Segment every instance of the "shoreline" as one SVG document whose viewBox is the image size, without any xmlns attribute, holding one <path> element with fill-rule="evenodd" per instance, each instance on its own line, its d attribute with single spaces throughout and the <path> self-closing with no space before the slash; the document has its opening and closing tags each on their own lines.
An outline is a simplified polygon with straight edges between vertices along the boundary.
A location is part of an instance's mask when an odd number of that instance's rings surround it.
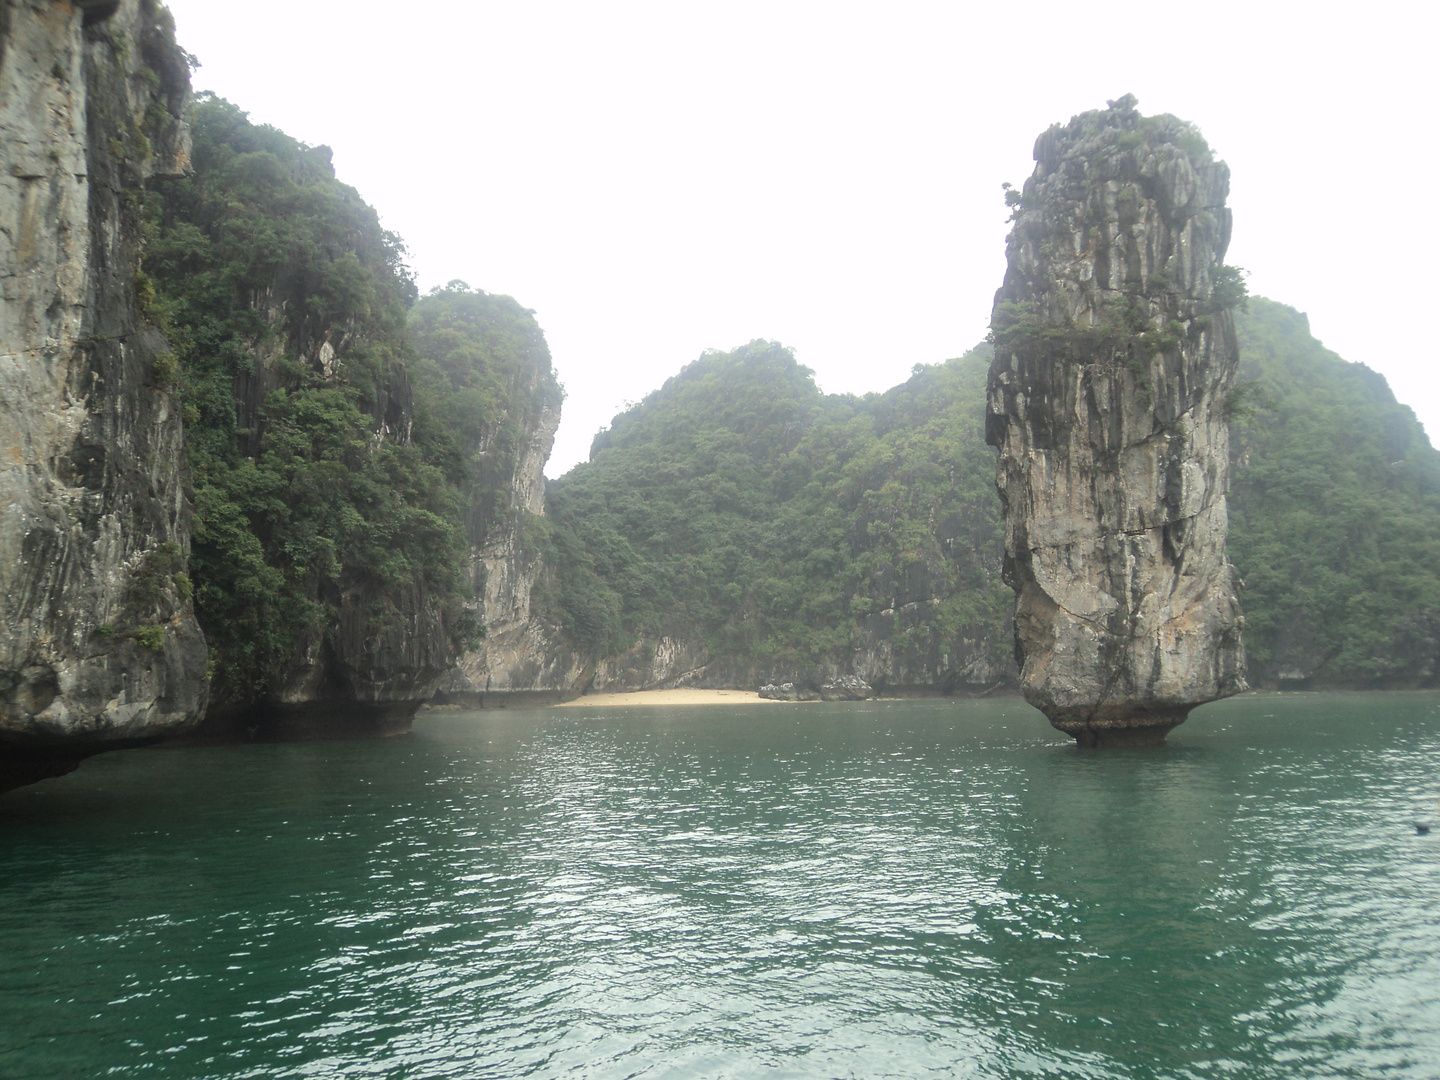
<svg viewBox="0 0 1440 1080">
<path fill-rule="evenodd" d="M 486 695 L 472 695 L 476 700 L 445 700 L 421 704 L 420 710 L 446 710 L 463 711 L 469 709 L 616 707 L 629 708 L 692 706 L 809 704 L 809 701 L 787 701 L 761 698 L 756 690 L 676 688 L 585 694 L 574 698 L 518 701 L 502 690 Z M 1365 688 L 1285 689 L 1253 688 L 1234 697 L 1323 695 L 1332 694 L 1383 694 L 1438 693 L 1440 688 Z M 891 701 L 945 699 L 958 702 L 1002 698 L 1024 699 L 1015 688 L 1008 688 L 983 694 L 896 693 L 875 695 L 870 701 Z M 491 697 L 490 703 L 482 702 L 481 697 Z"/>
<path fill-rule="evenodd" d="M 554 703 L 548 707 L 558 708 L 593 707 L 632 707 L 753 704 L 774 705 L 795 703 L 762 698 L 755 691 L 676 688 L 583 695 L 573 699 Z"/>
</svg>

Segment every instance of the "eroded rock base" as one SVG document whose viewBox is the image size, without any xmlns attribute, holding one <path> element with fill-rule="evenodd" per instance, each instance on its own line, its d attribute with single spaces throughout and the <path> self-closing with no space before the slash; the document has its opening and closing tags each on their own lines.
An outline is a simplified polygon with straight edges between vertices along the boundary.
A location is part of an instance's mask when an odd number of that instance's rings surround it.
<svg viewBox="0 0 1440 1080">
<path fill-rule="evenodd" d="M 1170 731 L 1186 720 L 1189 708 L 1183 710 L 1152 712 L 1140 712 L 1119 716 L 1087 716 L 1065 715 L 1047 717 L 1053 726 L 1076 739 L 1077 745 L 1084 748 L 1151 747 L 1163 745 Z"/>
</svg>

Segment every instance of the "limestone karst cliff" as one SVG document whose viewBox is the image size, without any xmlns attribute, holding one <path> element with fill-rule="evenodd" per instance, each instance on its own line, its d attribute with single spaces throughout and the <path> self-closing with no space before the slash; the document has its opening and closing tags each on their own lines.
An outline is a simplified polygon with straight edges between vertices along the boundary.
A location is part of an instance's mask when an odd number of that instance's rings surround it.
<svg viewBox="0 0 1440 1080">
<path fill-rule="evenodd" d="M 147 179 L 187 168 L 189 71 L 164 9 L 149 0 L 77 5 L 46 0 L 8 0 L 0 6 L 0 191 L 0 509 L 0 789 L 68 770 L 89 753 L 176 733 L 199 719 L 206 702 L 207 649 L 193 612 L 187 566 L 190 535 L 181 419 L 172 388 L 175 358 L 136 298 L 143 195 Z"/>
<path fill-rule="evenodd" d="M 214 656 L 213 693 L 205 730 L 220 733 L 240 727 L 272 735 L 385 732 L 403 728 L 452 665 L 470 619 L 464 613 L 461 462 L 417 375 L 423 362 L 407 344 L 406 316 L 417 295 L 398 239 L 381 228 L 377 212 L 335 176 L 328 148 L 307 146 L 273 128 L 255 124 L 233 104 L 205 95 L 192 114 L 193 169 L 187 176 L 157 183 L 148 204 L 150 237 L 143 267 L 173 335 L 183 381 L 186 430 L 197 504 L 192 566 L 199 615 Z"/>
<path fill-rule="evenodd" d="M 1225 205 L 1229 174 L 1193 127 L 1170 116 L 1142 117 L 1129 97 L 1044 132 L 1035 145 L 1035 172 L 1010 199 L 1016 210 L 1007 248 L 1008 267 L 993 313 L 994 358 L 988 380 L 987 441 L 998 449 L 997 484 L 1004 509 L 1006 577 L 1016 592 L 1015 638 L 1022 693 L 1057 726 L 1087 745 L 1156 743 L 1196 705 L 1244 690 L 1238 577 L 1226 558 L 1228 454 L 1226 403 L 1239 361 L 1231 307 L 1237 297 L 1236 273 L 1222 266 L 1232 223 Z"/>
<path fill-rule="evenodd" d="M 446 427 L 453 433 L 463 474 L 459 479 L 466 543 L 464 579 L 467 607 L 485 634 L 462 652 L 457 666 L 440 685 L 446 699 L 474 699 L 487 690 L 522 695 L 537 688 L 532 656 L 553 654 L 543 625 L 532 615 L 532 593 L 542 568 L 540 551 L 545 503 L 545 467 L 560 419 L 562 393 L 552 365 L 549 348 L 533 313 L 508 296 L 490 295 L 453 282 L 417 302 L 409 316 L 411 341 L 424 359 Z"/>
</svg>

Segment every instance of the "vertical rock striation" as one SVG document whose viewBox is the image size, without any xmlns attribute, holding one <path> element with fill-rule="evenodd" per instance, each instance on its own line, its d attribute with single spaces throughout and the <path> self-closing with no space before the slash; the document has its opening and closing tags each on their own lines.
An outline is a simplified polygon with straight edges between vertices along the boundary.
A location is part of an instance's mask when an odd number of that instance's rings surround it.
<svg viewBox="0 0 1440 1080">
<path fill-rule="evenodd" d="M 1058 727 L 1085 745 L 1157 744 L 1195 706 L 1245 689 L 1237 576 L 1226 558 L 1228 451 L 1226 404 L 1239 358 L 1230 308 L 1244 291 L 1222 262 L 1230 234 L 1227 167 L 1215 159 L 1195 128 L 1170 116 L 1142 117 L 1129 97 L 1044 132 L 1035 145 L 1035 173 L 1009 199 L 1016 211 L 1007 247 L 1008 269 L 993 312 L 994 359 L 988 378 L 987 441 L 998 449 L 997 484 L 1005 513 L 1005 576 L 1016 592 L 1015 639 L 1022 693 Z"/>
<path fill-rule="evenodd" d="M 411 330 L 416 347 L 444 372 L 460 395 L 483 386 L 490 406 L 451 421 L 467 469 L 462 491 L 468 553 L 467 564 L 468 606 L 485 637 L 471 643 L 441 687 L 440 700 L 480 703 L 487 692 L 513 701 L 554 699 L 553 684 L 568 677 L 555 671 L 570 661 L 555 656 L 558 630 L 533 616 L 531 599 L 544 573 L 546 465 L 560 420 L 563 394 L 554 371 L 548 345 L 534 314 L 509 297 L 469 291 L 457 281 L 423 299 L 411 312 Z"/>
<path fill-rule="evenodd" d="M 544 515 L 545 479 L 543 473 L 560 420 L 560 406 L 546 384 L 553 382 L 548 366 L 536 370 L 525 391 L 515 399 L 541 405 L 522 419 L 520 452 L 499 463 L 509 466 L 510 476 L 497 476 L 474 487 L 466 524 L 470 542 L 469 571 L 476 614 L 485 628 L 485 638 L 464 654 L 442 689 L 442 698 L 452 701 L 481 702 L 487 692 L 512 700 L 546 700 L 559 696 L 555 687 L 574 681 L 573 660 L 560 642 L 557 629 L 532 616 L 532 596 L 544 568 L 540 555 L 526 547 L 525 522 Z M 479 513 L 481 501 L 493 500 L 496 494 L 508 502 L 501 515 Z M 476 457 L 492 453 L 482 449 Z"/>
<path fill-rule="evenodd" d="M 150 176 L 177 173 L 188 166 L 189 70 L 162 8 L 148 0 L 81 4 L 34 0 L 7 0 L 0 4 L 0 428 L 0 790 L 68 770 L 88 754 L 173 733 L 196 721 L 205 707 L 207 650 L 193 613 L 186 569 L 189 529 L 181 421 L 171 389 L 174 362 L 163 336 L 146 321 L 136 298 L 144 182 Z"/>
</svg>

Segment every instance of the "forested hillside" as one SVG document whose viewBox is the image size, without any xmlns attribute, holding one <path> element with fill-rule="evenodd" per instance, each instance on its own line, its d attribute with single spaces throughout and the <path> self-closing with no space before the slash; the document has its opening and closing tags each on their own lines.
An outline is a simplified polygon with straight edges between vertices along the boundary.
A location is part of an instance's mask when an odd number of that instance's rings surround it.
<svg viewBox="0 0 1440 1080">
<path fill-rule="evenodd" d="M 1247 403 L 1232 423 L 1231 558 L 1245 578 L 1246 639 L 1253 682 L 1265 685 L 1434 686 L 1440 654 L 1440 458 L 1409 407 L 1397 403 L 1384 378 L 1366 366 L 1342 360 L 1312 337 L 1305 316 L 1283 305 L 1256 297 L 1237 319 Z"/>
<path fill-rule="evenodd" d="M 1012 678 L 1008 622 L 1013 596 L 1000 580 L 1000 520 L 992 452 L 983 442 L 986 347 L 938 366 L 918 366 L 910 381 L 880 396 L 826 396 L 783 347 L 757 341 L 731 353 L 708 353 L 615 420 L 592 446 L 591 459 L 551 485 L 548 566 L 543 608 L 591 655 L 610 656 L 663 637 L 685 642 L 716 682 L 853 670 L 882 686 L 940 690 L 981 689 Z M 1239 314 L 1244 387 L 1234 397 L 1231 557 L 1245 580 L 1246 638 L 1256 685 L 1402 686 L 1434 683 L 1440 652 L 1440 460 L 1412 415 L 1372 370 L 1340 360 L 1311 337 L 1303 315 L 1258 297 Z"/>
<path fill-rule="evenodd" d="M 757 341 L 733 352 L 706 354 L 598 435 L 589 461 L 549 487 L 550 547 L 546 607 L 585 648 L 609 654 L 664 636 L 685 642 L 717 667 L 711 679 L 800 678 L 820 669 L 859 670 L 881 685 L 985 688 L 1000 679 L 1010 651 L 1003 629 L 1011 593 L 999 582 L 999 508 L 993 492 L 993 457 L 981 437 L 986 356 L 978 352 L 942 365 L 918 368 L 910 381 L 881 396 L 824 396 L 787 348 Z"/>
<path fill-rule="evenodd" d="M 455 283 L 418 302 L 399 239 L 381 228 L 376 211 L 335 177 L 327 148 L 307 146 L 272 128 L 256 125 L 228 101 L 202 96 L 192 116 L 194 174 L 154 184 L 148 208 L 149 235 L 139 289 L 173 343 L 174 359 L 156 367 L 154 379 L 180 391 L 196 508 L 190 578 L 214 662 L 212 701 L 232 710 L 267 701 L 420 701 L 480 632 L 468 569 L 471 534 L 483 538 L 493 518 L 508 517 L 513 460 L 537 409 L 559 402 L 548 353 L 532 315 L 507 298 L 485 296 Z"/>
</svg>

